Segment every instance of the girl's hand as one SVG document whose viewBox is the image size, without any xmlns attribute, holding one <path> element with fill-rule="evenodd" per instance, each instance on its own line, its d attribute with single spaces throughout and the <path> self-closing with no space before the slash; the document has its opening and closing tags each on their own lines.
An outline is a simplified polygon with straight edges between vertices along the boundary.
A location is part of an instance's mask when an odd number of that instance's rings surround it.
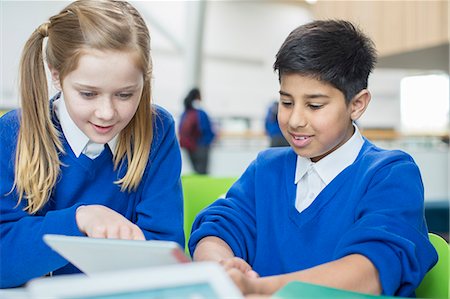
<svg viewBox="0 0 450 299">
<path fill-rule="evenodd" d="M 145 240 L 144 234 L 140 228 L 118 213 L 111 209 L 101 205 L 88 205 L 86 206 L 80 206 L 76 212 L 76 221 L 79 229 L 89 237 L 98 238 L 118 239 L 139 240 Z"/>
</svg>

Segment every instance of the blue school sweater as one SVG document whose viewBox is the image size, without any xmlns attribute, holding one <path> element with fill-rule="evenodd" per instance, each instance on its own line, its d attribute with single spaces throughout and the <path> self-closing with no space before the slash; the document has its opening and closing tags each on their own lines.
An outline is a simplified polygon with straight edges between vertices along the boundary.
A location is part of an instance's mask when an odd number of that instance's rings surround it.
<svg viewBox="0 0 450 299">
<path fill-rule="evenodd" d="M 199 214 L 193 225 L 189 246 L 192 254 L 199 240 L 207 236 L 216 236 L 224 240 L 231 248 L 236 256 L 244 259 L 262 276 L 276 275 L 302 270 L 338 259 L 351 254 L 361 254 L 369 258 L 378 269 L 384 294 L 389 295 L 411 296 L 428 270 L 435 264 L 438 256 L 428 239 L 426 223 L 424 219 L 424 191 L 419 169 L 410 156 L 400 151 L 388 151 L 379 149 L 366 140 L 355 162 L 344 170 L 326 186 L 309 207 L 300 213 L 295 209 L 296 187 L 294 181 L 296 162 L 296 155 L 291 148 L 279 148 L 269 149 L 259 154 L 236 183 L 229 190 L 225 199 L 219 199 Z"/>
<path fill-rule="evenodd" d="M 59 154 L 62 163 L 60 175 L 50 199 L 43 209 L 33 216 L 23 211 L 25 204 L 24 199 L 17 207 L 18 197 L 16 191 L 10 192 L 14 179 L 14 162 L 19 124 L 18 111 L 9 112 L 0 119 L 0 265 L 0 288 L 19 286 L 32 278 L 42 276 L 52 271 L 56 274 L 74 273 L 79 271 L 46 245 L 42 240 L 43 234 L 59 234 L 77 236 L 83 236 L 76 224 L 75 213 L 78 206 L 97 204 L 106 206 L 116 211 L 137 225 L 143 232 L 147 240 L 172 240 L 184 247 L 182 190 L 180 181 L 181 163 L 180 152 L 174 129 L 174 121 L 168 112 L 159 107 L 155 107 L 156 115 L 153 116 L 154 134 L 148 163 L 138 189 L 134 192 L 121 192 L 119 186 L 113 183 L 119 178 L 123 177 L 127 169 L 126 164 L 114 172 L 112 154 L 108 147 L 93 161 L 82 153 L 77 159 L 66 140 L 55 118 L 54 121 L 60 133 L 65 154 Z"/>
</svg>

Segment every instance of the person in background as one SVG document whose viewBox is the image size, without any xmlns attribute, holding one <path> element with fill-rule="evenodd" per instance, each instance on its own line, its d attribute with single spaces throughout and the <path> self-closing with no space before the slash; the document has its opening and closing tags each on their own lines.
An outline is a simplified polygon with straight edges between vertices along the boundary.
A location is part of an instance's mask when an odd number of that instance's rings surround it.
<svg viewBox="0 0 450 299">
<path fill-rule="evenodd" d="M 279 126 L 277 114 L 278 114 L 278 101 L 271 104 L 267 112 L 265 119 L 265 133 L 269 136 L 270 140 L 270 147 L 275 147 L 290 146 L 286 139 L 283 135 Z"/>
<path fill-rule="evenodd" d="M 215 137 L 215 133 L 207 113 L 202 109 L 200 104 L 201 98 L 201 94 L 199 88 L 192 88 L 184 99 L 184 110 L 180 118 L 179 129 L 179 134 L 180 146 L 186 150 L 193 168 L 196 173 L 201 174 L 207 174 L 209 165 L 210 147 Z"/>
<path fill-rule="evenodd" d="M 278 72 L 280 84 L 278 122 L 291 147 L 273 148 L 262 151 L 227 193 L 224 199 L 219 199 L 200 213 L 194 222 L 189 243 L 190 251 L 196 261 L 213 260 L 221 263 L 244 294 L 272 294 L 291 281 L 301 281 L 366 293 L 403 296 L 414 296 L 414 292 L 427 272 L 437 262 L 437 254 L 429 240 L 424 214 L 424 189 L 419 169 L 411 156 L 402 151 L 381 149 L 363 137 L 354 122 L 362 116 L 371 99 L 367 84 L 377 58 L 373 42 L 351 23 L 343 20 L 312 21 L 291 32 L 277 53 L 274 68 Z"/>
<path fill-rule="evenodd" d="M 150 35 L 144 20 L 136 9 L 126 1 L 80 0 L 70 4 L 36 29 L 25 44 L 20 63 L 20 86 L 21 108 L 7 113 L 0 118 L 0 244 L 0 288 L 20 286 L 31 279 L 51 273 L 55 275 L 80 272 L 75 267 L 45 244 L 42 238 L 46 234 L 139 240 L 170 240 L 184 246 L 182 189 L 180 180 L 181 168 L 181 157 L 172 117 L 165 109 L 151 104 L 152 63 L 150 53 Z M 49 68 L 54 86 L 59 92 L 49 100 L 48 89 L 43 56 Z M 47 41 L 44 55 L 42 47 L 45 37 Z"/>
</svg>

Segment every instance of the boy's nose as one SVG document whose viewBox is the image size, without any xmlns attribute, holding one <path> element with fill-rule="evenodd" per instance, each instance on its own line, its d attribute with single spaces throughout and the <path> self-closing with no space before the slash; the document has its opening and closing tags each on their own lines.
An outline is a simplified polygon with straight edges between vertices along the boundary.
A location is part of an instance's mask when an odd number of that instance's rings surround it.
<svg viewBox="0 0 450 299">
<path fill-rule="evenodd" d="M 289 126 L 292 128 L 305 127 L 307 123 L 306 117 L 304 111 L 301 109 L 294 109 L 291 114 L 289 120 Z"/>
</svg>

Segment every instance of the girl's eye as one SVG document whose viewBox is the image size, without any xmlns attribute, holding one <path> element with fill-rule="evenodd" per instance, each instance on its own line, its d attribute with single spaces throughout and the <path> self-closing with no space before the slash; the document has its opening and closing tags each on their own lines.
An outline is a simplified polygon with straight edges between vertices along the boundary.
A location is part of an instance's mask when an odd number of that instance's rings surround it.
<svg viewBox="0 0 450 299">
<path fill-rule="evenodd" d="M 121 93 L 117 94 L 117 97 L 122 100 L 125 100 L 130 98 L 130 96 L 131 98 L 133 94 L 131 93 Z"/>
<path fill-rule="evenodd" d="M 96 93 L 92 92 L 89 92 L 81 91 L 79 92 L 82 97 L 90 99 L 88 98 L 92 98 L 96 96 Z"/>
</svg>

